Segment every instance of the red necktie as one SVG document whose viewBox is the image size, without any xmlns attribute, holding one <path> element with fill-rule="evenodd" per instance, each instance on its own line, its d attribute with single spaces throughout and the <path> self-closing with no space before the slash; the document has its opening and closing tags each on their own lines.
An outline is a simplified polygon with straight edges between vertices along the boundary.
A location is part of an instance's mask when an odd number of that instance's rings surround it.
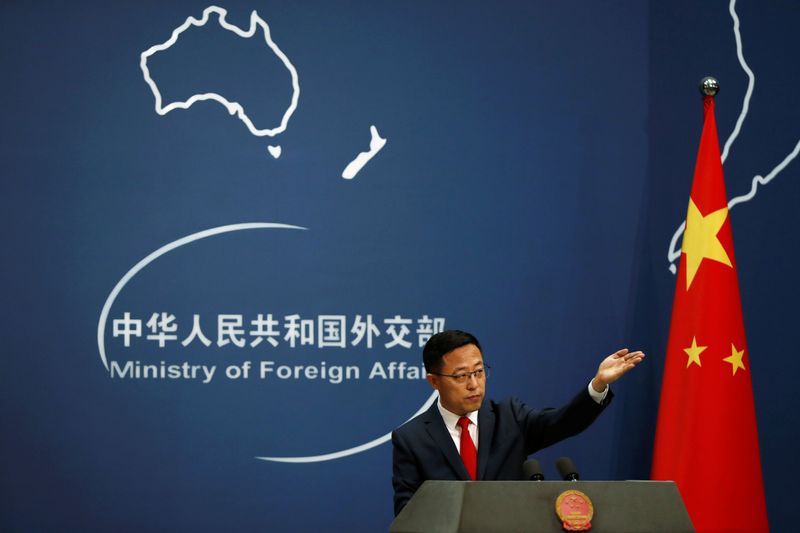
<svg viewBox="0 0 800 533">
<path fill-rule="evenodd" d="M 468 417 L 462 417 L 458 420 L 458 424 L 461 428 L 460 447 L 460 454 L 463 462 L 472 480 L 476 480 L 476 475 L 477 457 L 475 445 L 470 435 L 469 429 L 470 421 Z"/>
</svg>

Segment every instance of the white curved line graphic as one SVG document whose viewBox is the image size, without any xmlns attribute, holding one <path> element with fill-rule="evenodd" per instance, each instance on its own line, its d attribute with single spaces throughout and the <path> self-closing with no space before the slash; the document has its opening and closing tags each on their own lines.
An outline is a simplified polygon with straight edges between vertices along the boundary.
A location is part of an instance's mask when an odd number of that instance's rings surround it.
<svg viewBox="0 0 800 533">
<path fill-rule="evenodd" d="M 210 100 L 215 101 L 224 106 L 231 115 L 235 115 L 245 124 L 252 135 L 259 136 L 274 136 L 285 131 L 291 116 L 297 107 L 300 89 L 297 71 L 289 59 L 280 49 L 272 39 L 269 27 L 265 20 L 261 19 L 255 10 L 251 13 L 250 28 L 246 31 L 226 21 L 227 10 L 217 6 L 209 6 L 203 12 L 202 19 L 197 19 L 191 16 L 180 26 L 173 31 L 170 38 L 163 43 L 152 46 L 141 54 L 140 65 L 145 81 L 149 86 L 155 98 L 155 109 L 158 114 L 163 116 L 175 109 L 189 109 L 195 102 Z M 240 104 L 236 102 L 231 102 L 221 95 L 214 93 L 205 93 L 192 95 L 188 100 L 169 103 L 166 107 L 162 107 L 162 97 L 157 85 L 150 75 L 147 63 L 148 58 L 156 53 L 167 49 L 176 43 L 179 36 L 191 26 L 204 26 L 208 21 L 211 13 L 217 14 L 221 27 L 243 38 L 250 38 L 255 35 L 258 27 L 262 29 L 266 43 L 279 58 L 291 74 L 293 92 L 290 104 L 283 116 L 280 125 L 275 128 L 260 129 L 255 126 Z"/>
<path fill-rule="evenodd" d="M 277 223 L 243 223 L 223 226 L 212 228 L 192 234 L 167 244 L 153 252 L 140 261 L 121 278 L 109 295 L 102 309 L 98 323 L 97 336 L 98 348 L 103 366 L 110 372 L 104 342 L 104 337 L 107 319 L 111 308 L 116 298 L 125 286 L 138 272 L 159 257 L 175 249 L 192 242 L 216 235 L 237 231 L 256 229 L 290 229 L 307 230 L 303 227 Z"/>
<path fill-rule="evenodd" d="M 260 460 L 285 463 L 308 463 L 328 461 L 360 453 L 389 441 L 391 437 L 391 432 L 390 432 L 378 438 L 358 446 L 340 451 L 322 455 L 301 457 L 254 457 Z M 438 397 L 438 393 L 435 390 L 418 411 L 409 417 L 407 421 L 412 419 L 428 409 Z"/>
<path fill-rule="evenodd" d="M 741 111 L 733 131 L 726 141 L 721 156 L 723 165 L 729 154 L 730 148 L 740 132 L 742 125 L 749 110 L 749 104 L 754 88 L 755 76 L 744 58 L 739 19 L 735 9 L 736 0 L 730 0 L 729 11 L 734 23 L 733 29 L 736 43 L 737 55 L 740 65 L 748 77 L 748 86 L 745 94 Z M 768 184 L 775 177 L 793 160 L 800 154 L 800 140 L 794 149 L 765 177 L 757 175 L 752 178 L 750 190 L 745 194 L 732 198 L 728 203 L 728 211 L 738 204 L 748 202 L 755 197 L 758 187 Z M 671 240 L 668 252 L 669 269 L 672 274 L 676 274 L 677 270 L 675 263 L 680 257 L 681 251 L 677 244 L 678 240 L 685 230 L 685 219 L 674 234 Z"/>
</svg>

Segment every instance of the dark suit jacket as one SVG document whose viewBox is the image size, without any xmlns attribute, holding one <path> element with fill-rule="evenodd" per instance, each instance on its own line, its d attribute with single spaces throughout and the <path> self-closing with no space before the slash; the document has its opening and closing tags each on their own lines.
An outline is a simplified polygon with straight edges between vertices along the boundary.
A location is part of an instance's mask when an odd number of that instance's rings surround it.
<svg viewBox="0 0 800 533">
<path fill-rule="evenodd" d="M 478 435 L 477 480 L 522 480 L 522 464 L 530 454 L 576 434 L 587 428 L 609 403 L 613 396 L 610 390 L 602 405 L 595 402 L 585 388 L 561 409 L 532 409 L 514 397 L 499 402 L 484 401 L 478 415 Z M 425 480 L 470 480 L 469 476 L 435 403 L 429 409 L 392 432 L 394 507 L 396 516 Z"/>
</svg>

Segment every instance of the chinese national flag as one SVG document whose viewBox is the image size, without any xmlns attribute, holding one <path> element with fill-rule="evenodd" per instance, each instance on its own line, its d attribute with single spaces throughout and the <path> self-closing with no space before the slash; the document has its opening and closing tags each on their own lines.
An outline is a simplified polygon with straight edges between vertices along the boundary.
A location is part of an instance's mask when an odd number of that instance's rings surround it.
<svg viewBox="0 0 800 533">
<path fill-rule="evenodd" d="M 714 97 L 704 96 L 704 125 L 697 158 L 682 245 L 660 401 L 651 479 L 675 480 L 697 532 L 749 532 L 768 531 L 748 350 L 746 344 L 737 273 L 714 111 Z"/>
</svg>

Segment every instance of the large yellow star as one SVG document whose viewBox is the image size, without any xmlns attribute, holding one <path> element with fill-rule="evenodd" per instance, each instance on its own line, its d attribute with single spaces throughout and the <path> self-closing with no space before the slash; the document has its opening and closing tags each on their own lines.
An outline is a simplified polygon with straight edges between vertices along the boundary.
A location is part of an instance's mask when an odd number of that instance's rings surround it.
<svg viewBox="0 0 800 533">
<path fill-rule="evenodd" d="M 682 253 L 686 254 L 686 290 L 688 290 L 703 260 L 707 258 L 717 261 L 731 267 L 731 263 L 726 251 L 718 239 L 717 234 L 728 216 L 727 207 L 715 211 L 703 217 L 696 205 L 690 197 L 685 230 L 682 245 Z"/>
<path fill-rule="evenodd" d="M 698 364 L 696 365 L 701 366 L 700 355 L 708 346 L 698 346 L 696 342 L 696 337 L 693 337 L 692 346 L 684 349 L 684 350 L 689 357 L 686 367 L 687 368 L 693 363 Z"/>
<path fill-rule="evenodd" d="M 737 351 L 735 345 L 731 343 L 732 352 L 730 356 L 722 360 L 731 364 L 732 364 L 732 370 L 734 376 L 738 369 L 746 370 L 742 360 L 744 354 L 744 350 Z"/>
</svg>

